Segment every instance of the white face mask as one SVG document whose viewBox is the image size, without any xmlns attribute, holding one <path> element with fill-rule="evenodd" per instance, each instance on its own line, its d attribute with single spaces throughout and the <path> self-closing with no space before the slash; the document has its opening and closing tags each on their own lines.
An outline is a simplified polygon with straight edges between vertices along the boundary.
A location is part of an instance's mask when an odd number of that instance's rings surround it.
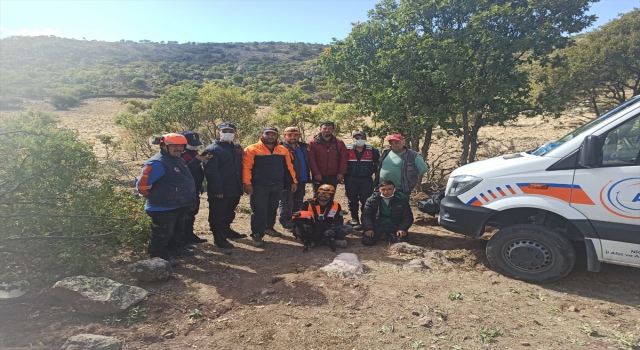
<svg viewBox="0 0 640 350">
<path fill-rule="evenodd" d="M 366 143 L 366 140 L 354 140 L 354 142 L 355 146 L 359 147 L 363 147 Z"/>
<path fill-rule="evenodd" d="M 224 142 L 229 142 L 233 140 L 235 136 L 235 133 L 221 133 L 220 136 L 220 140 Z"/>
<path fill-rule="evenodd" d="M 388 196 L 384 196 L 381 192 L 381 197 L 385 199 L 389 199 L 393 197 L 395 192 L 395 188 L 392 193 Z"/>
</svg>

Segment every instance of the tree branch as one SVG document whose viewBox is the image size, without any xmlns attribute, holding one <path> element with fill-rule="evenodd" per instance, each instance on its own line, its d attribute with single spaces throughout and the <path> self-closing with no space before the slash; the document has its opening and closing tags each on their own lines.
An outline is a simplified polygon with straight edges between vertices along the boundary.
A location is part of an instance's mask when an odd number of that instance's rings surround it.
<svg viewBox="0 0 640 350">
<path fill-rule="evenodd" d="M 109 236 L 114 234 L 116 232 L 107 232 L 109 233 L 95 235 L 83 236 L 37 236 L 19 237 L 15 237 L 0 239 L 0 242 L 20 241 L 29 240 L 81 240 L 99 238 Z"/>
</svg>

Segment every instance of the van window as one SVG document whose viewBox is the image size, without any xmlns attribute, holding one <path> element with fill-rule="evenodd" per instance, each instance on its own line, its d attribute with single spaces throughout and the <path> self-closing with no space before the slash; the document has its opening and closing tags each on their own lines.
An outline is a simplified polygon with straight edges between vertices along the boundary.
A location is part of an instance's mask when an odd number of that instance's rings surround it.
<svg viewBox="0 0 640 350">
<path fill-rule="evenodd" d="M 615 115 L 619 112 L 631 106 L 640 101 L 640 95 L 633 98 L 601 116 L 596 118 L 581 126 L 554 142 L 549 142 L 530 152 L 531 155 L 543 156 L 547 155 L 553 150 L 559 146 L 569 141 L 583 132 L 596 125 L 601 123 L 606 120 Z"/>
<path fill-rule="evenodd" d="M 604 137 L 604 143 L 602 147 L 602 161 L 601 165 L 605 167 L 612 166 L 621 166 L 636 165 L 640 151 L 640 114 L 611 130 L 601 137 Z"/>
</svg>

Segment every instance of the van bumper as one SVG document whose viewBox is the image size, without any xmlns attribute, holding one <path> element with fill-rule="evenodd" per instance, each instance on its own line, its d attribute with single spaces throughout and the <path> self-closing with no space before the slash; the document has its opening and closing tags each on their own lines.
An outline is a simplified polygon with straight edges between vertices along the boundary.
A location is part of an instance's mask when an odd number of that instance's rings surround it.
<svg viewBox="0 0 640 350">
<path fill-rule="evenodd" d="M 480 237 L 484 232 L 484 226 L 487 219 L 493 215 L 497 211 L 479 206 L 473 206 L 463 203 L 458 197 L 452 196 L 445 196 L 440 203 L 440 211 L 438 221 L 441 226 L 450 231 L 464 235 L 476 238 Z"/>
</svg>

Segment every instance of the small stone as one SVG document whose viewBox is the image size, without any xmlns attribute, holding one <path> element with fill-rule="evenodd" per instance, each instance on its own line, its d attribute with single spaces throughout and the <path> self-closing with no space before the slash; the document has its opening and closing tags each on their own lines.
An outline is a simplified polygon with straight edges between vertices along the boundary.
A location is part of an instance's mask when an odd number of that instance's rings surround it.
<svg viewBox="0 0 640 350">
<path fill-rule="evenodd" d="M 427 317 L 423 317 L 418 320 L 418 324 L 421 326 L 429 328 L 432 326 L 432 322 L 431 318 Z"/>
<path fill-rule="evenodd" d="M 425 250 L 421 247 L 417 246 L 404 242 L 393 244 L 392 244 L 390 248 L 390 250 L 395 251 L 395 252 L 405 254 L 420 255 Z"/>
<path fill-rule="evenodd" d="M 426 268 L 428 268 L 427 267 L 422 259 L 414 259 L 403 265 L 403 269 L 408 270 L 414 270 L 414 271 L 418 270 L 422 270 Z"/>
<path fill-rule="evenodd" d="M 276 293 L 275 292 L 275 290 L 271 288 L 265 288 L 263 289 L 262 289 L 260 294 L 263 296 L 270 294 Z"/>
<path fill-rule="evenodd" d="M 468 318 L 474 320 L 479 320 L 480 318 L 479 316 L 475 315 L 469 315 Z"/>
<path fill-rule="evenodd" d="M 530 346 L 532 345 L 528 342 L 523 342 L 525 341 L 521 342 L 520 341 L 520 345 L 525 346 Z"/>
<path fill-rule="evenodd" d="M 305 322 L 304 327 L 310 327 L 313 325 L 310 323 L 306 323 Z"/>
<path fill-rule="evenodd" d="M 167 339 L 173 339 L 175 337 L 175 333 L 173 331 L 169 331 L 165 333 L 164 333 L 163 337 Z"/>
<path fill-rule="evenodd" d="M 131 276 L 142 282 L 148 282 L 165 281 L 172 275 L 172 269 L 168 261 L 158 258 L 153 259 L 141 260 L 131 265 L 130 272 Z"/>
<path fill-rule="evenodd" d="M 417 311 L 412 311 L 412 315 L 415 316 L 420 316 L 420 313 Z"/>
<path fill-rule="evenodd" d="M 579 310 L 579 309 L 572 305 L 573 306 L 569 306 L 567 310 L 571 312 L 578 312 Z"/>
<path fill-rule="evenodd" d="M 61 350 L 121 350 L 123 345 L 122 345 L 121 341 L 115 338 L 106 336 L 89 334 L 81 334 L 70 337 L 62 346 Z"/>
</svg>

